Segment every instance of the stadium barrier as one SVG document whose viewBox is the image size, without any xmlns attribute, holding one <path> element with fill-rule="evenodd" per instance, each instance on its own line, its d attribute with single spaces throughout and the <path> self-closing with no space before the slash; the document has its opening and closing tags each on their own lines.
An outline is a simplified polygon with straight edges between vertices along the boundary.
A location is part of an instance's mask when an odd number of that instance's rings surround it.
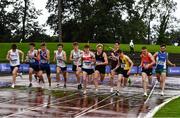
<svg viewBox="0 0 180 118">
<path fill-rule="evenodd" d="M 167 72 L 168 75 L 172 75 L 176 76 L 180 75 L 180 67 L 168 67 Z M 1 65 L 0 63 L 0 73 L 9 73 L 11 72 L 10 65 L 6 63 L 2 63 Z M 24 73 L 28 73 L 29 67 L 29 65 L 27 64 L 21 64 L 20 67 L 20 72 Z M 142 69 L 140 67 L 136 66 L 134 66 L 131 71 L 131 74 L 140 74 Z M 51 64 L 50 66 L 52 74 L 53 73 L 57 72 L 56 71 L 56 66 L 55 64 Z M 72 69 L 72 65 L 67 65 L 67 72 L 73 72 Z M 106 66 L 106 73 L 110 73 L 111 69 L 110 71 L 110 66 L 108 66 L 110 65 Z M 153 68 L 153 73 L 155 73 L 155 68 Z"/>
</svg>

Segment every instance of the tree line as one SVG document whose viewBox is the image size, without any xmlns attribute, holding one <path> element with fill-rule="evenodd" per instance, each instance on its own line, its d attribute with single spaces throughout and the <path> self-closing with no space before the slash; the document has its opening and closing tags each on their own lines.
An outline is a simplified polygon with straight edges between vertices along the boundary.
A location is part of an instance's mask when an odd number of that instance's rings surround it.
<svg viewBox="0 0 180 118">
<path fill-rule="evenodd" d="M 50 42 L 51 41 L 58 41 L 59 26 L 62 26 L 62 41 L 65 42 L 79 41 L 80 42 L 103 42 L 110 43 L 119 40 L 123 43 L 129 43 L 130 40 L 134 40 L 135 43 L 149 43 L 156 42 L 157 44 L 164 43 L 170 43 L 174 40 L 179 40 L 180 36 L 180 30 L 176 25 L 180 22 L 174 15 L 175 9 L 176 11 L 177 3 L 173 0 L 60 0 L 61 4 L 59 5 L 57 0 L 47 0 L 46 8 L 50 14 L 47 19 L 47 23 L 43 25 L 39 25 L 39 23 L 37 20 L 38 16 L 41 15 L 41 11 L 34 7 L 34 4 L 29 0 L 0 0 L 0 42 L 7 42 L 11 41 L 14 42 L 18 41 L 29 42 L 35 41 L 39 42 L 44 41 Z M 44 28 L 47 24 L 54 32 L 54 36 L 50 36 L 46 34 Z M 61 8 L 61 18 L 59 21 L 58 12 L 60 6 Z M 61 21 L 61 25 L 57 24 Z"/>
</svg>

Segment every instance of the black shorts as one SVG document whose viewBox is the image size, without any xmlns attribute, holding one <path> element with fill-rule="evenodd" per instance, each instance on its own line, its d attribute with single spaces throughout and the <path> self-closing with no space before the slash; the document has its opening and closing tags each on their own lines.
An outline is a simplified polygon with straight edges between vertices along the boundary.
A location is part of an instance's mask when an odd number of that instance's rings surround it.
<svg viewBox="0 0 180 118">
<path fill-rule="evenodd" d="M 89 76 L 90 75 L 94 73 L 94 69 L 86 69 L 82 68 L 82 71 L 86 72 Z"/>
<path fill-rule="evenodd" d="M 95 72 L 96 70 L 99 71 L 100 74 L 105 74 L 106 72 L 106 66 L 96 66 L 95 68 Z"/>
<path fill-rule="evenodd" d="M 41 71 L 45 71 L 48 77 L 50 77 L 51 72 L 50 67 L 50 65 L 48 64 L 40 64 L 40 69 Z"/>
<path fill-rule="evenodd" d="M 67 71 L 67 67 L 64 67 L 56 66 L 60 68 L 62 72 L 66 72 Z"/>
<path fill-rule="evenodd" d="M 14 68 L 18 67 L 18 71 L 20 67 L 20 65 L 16 65 L 18 66 L 10 66 L 11 70 L 12 73 L 14 69 Z"/>
<path fill-rule="evenodd" d="M 34 70 L 34 71 L 38 72 L 40 69 L 39 70 L 39 65 L 37 64 L 31 64 L 28 66 Z"/>
<path fill-rule="evenodd" d="M 116 69 L 116 67 L 118 63 L 118 61 L 112 61 L 111 64 L 111 69 L 112 71 L 115 67 Z"/>
<path fill-rule="evenodd" d="M 75 71 L 73 72 L 77 71 L 77 66 L 75 65 L 72 66 L 72 71 Z M 82 65 L 79 65 L 79 67 L 82 67 Z"/>
<path fill-rule="evenodd" d="M 121 68 L 119 68 L 116 70 L 117 74 L 122 74 L 124 76 L 122 77 L 128 78 L 130 76 L 126 73 L 130 70 L 125 70 Z"/>
<path fill-rule="evenodd" d="M 142 68 L 142 72 L 146 73 L 148 75 L 146 76 L 151 76 L 152 74 L 153 69 L 152 68 L 146 69 Z"/>
</svg>

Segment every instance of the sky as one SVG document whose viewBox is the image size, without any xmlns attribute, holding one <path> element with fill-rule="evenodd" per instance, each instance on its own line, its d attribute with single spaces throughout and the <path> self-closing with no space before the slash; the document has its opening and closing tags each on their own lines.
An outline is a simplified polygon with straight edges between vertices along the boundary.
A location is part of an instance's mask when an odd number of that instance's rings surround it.
<svg viewBox="0 0 180 118">
<path fill-rule="evenodd" d="M 39 16 L 38 20 L 40 24 L 45 24 L 49 15 L 50 15 L 45 7 L 46 5 L 47 0 L 32 0 L 32 1 L 37 9 L 38 9 L 42 10 L 42 14 L 43 15 Z M 175 13 L 173 14 L 177 17 L 176 18 L 180 19 L 180 0 L 175 0 L 173 1 L 177 2 L 177 9 Z M 46 33 L 50 35 L 53 35 L 53 31 L 49 29 L 51 28 L 47 26 L 46 29 L 47 29 Z"/>
</svg>

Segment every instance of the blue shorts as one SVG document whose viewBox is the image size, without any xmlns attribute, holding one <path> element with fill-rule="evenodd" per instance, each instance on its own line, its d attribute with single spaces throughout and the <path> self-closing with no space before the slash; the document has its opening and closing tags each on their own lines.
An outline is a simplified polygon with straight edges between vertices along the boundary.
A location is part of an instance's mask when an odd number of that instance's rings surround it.
<svg viewBox="0 0 180 118">
<path fill-rule="evenodd" d="M 50 77 L 51 72 L 50 67 L 50 65 L 48 64 L 40 64 L 40 69 L 41 71 L 45 71 L 48 77 Z"/>
<path fill-rule="evenodd" d="M 29 67 L 33 69 L 34 71 L 38 72 L 40 69 L 39 64 L 29 64 Z"/>
<path fill-rule="evenodd" d="M 17 67 L 19 71 L 20 65 L 16 65 L 18 66 L 10 66 L 11 70 L 12 73 L 14 69 L 15 68 Z"/>
</svg>

